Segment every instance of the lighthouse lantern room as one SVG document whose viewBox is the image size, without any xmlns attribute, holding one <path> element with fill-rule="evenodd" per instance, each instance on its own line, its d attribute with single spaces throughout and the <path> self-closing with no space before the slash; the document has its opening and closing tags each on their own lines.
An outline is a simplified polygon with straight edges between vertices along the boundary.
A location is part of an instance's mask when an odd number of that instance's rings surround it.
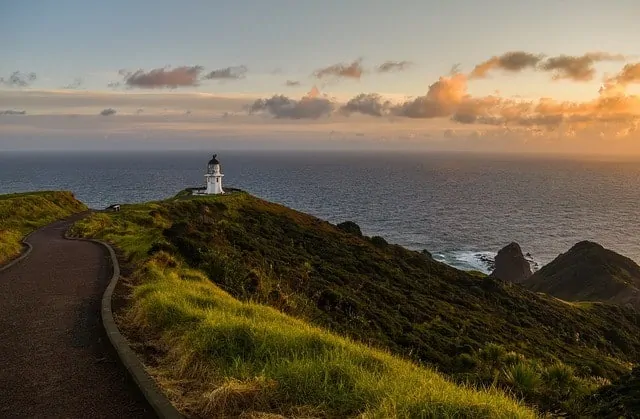
<svg viewBox="0 0 640 419">
<path fill-rule="evenodd" d="M 207 172 L 205 176 L 206 184 L 206 189 L 205 194 L 223 194 L 224 192 L 222 185 L 222 177 L 224 176 L 221 172 L 220 164 L 217 159 L 217 155 L 215 153 L 212 158 L 209 162 L 207 168 Z"/>
</svg>

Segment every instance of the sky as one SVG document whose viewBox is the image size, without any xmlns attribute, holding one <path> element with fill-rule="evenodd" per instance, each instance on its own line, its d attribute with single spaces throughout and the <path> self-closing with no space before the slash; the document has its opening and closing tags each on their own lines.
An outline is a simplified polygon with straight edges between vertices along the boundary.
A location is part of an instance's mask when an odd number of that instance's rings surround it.
<svg viewBox="0 0 640 419">
<path fill-rule="evenodd" d="M 282 0 L 190 1 L 56 1 L 20 2 L 0 0 L 0 150 L 83 148 L 209 147 L 215 145 L 269 148 L 275 141 L 285 147 L 344 147 L 553 152 L 640 153 L 640 3 L 636 0 L 540 0 L 532 3 L 502 0 L 471 1 L 379 0 L 306 1 Z"/>
</svg>

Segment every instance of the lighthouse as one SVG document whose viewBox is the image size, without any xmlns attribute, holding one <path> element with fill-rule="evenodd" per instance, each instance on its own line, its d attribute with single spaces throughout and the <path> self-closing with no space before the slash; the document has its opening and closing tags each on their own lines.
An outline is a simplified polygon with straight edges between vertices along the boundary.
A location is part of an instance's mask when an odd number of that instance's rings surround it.
<svg viewBox="0 0 640 419">
<path fill-rule="evenodd" d="M 207 168 L 207 172 L 205 176 L 206 184 L 206 189 L 205 194 L 211 195 L 214 194 L 223 194 L 224 192 L 222 185 L 222 177 L 224 176 L 221 172 L 220 164 L 217 159 L 217 155 L 215 153 L 212 158 L 209 162 Z"/>
</svg>

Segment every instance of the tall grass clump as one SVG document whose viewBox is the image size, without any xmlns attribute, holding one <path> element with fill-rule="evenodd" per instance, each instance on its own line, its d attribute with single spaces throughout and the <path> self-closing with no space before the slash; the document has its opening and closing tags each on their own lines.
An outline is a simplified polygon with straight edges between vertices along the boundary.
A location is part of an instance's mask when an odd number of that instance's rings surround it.
<svg viewBox="0 0 640 419">
<path fill-rule="evenodd" d="M 69 192 L 35 192 L 18 194 L 0 195 L 0 264 L 5 263 L 19 254 L 22 249 L 22 239 L 28 234 L 37 229 L 55 221 L 87 209 L 85 205 L 80 202 Z"/>
<path fill-rule="evenodd" d="M 202 273 L 184 268 L 169 255 L 158 252 L 138 272 L 140 284 L 133 293 L 133 303 L 125 314 L 123 323 L 148 336 L 157 336 L 166 353 L 160 360 L 157 369 L 163 383 L 189 383 L 190 394 L 187 410 L 206 417 L 226 417 L 252 411 L 297 416 L 389 418 L 400 417 L 535 417 L 534 413 L 497 390 L 478 391 L 464 386 L 458 386 L 433 371 L 335 335 L 262 305 L 238 301 L 212 283 Z M 186 391 L 169 388 L 169 395 Z"/>
</svg>

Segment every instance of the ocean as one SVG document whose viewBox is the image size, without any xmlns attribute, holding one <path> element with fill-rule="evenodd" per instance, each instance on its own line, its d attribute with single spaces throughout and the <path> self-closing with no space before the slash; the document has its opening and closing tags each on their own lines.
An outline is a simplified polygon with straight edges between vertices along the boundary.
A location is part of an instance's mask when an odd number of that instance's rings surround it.
<svg viewBox="0 0 640 419">
<path fill-rule="evenodd" d="M 489 270 L 489 261 L 502 246 L 517 241 L 539 267 L 582 240 L 593 240 L 640 263 L 640 228 L 638 212 L 640 201 L 640 161 L 621 162 L 534 157 L 475 155 L 468 154 L 377 152 L 271 152 L 227 151 L 218 154 L 224 174 L 224 185 L 243 189 L 255 195 L 314 215 L 334 223 L 351 220 L 359 224 L 365 234 L 382 236 L 388 241 L 416 250 L 427 249 L 439 260 L 462 269 Z M 186 188 L 202 185 L 205 166 L 211 155 L 205 152 L 0 152 L 0 194 L 37 190 L 70 190 L 91 208 L 102 208 L 115 203 L 133 203 L 167 198 Z"/>
</svg>

